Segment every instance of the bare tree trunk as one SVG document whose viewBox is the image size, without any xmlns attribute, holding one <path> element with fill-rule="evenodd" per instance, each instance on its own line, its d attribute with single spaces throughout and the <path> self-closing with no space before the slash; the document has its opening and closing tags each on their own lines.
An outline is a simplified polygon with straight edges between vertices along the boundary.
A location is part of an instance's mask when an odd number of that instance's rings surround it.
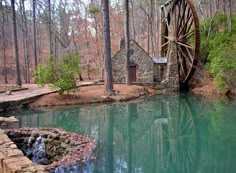
<svg viewBox="0 0 236 173">
<path fill-rule="evenodd" d="M 37 45 L 36 30 L 36 0 L 33 0 L 33 42 L 34 56 L 35 68 L 36 68 L 38 63 L 37 52 Z"/>
<path fill-rule="evenodd" d="M 87 16 L 87 12 L 85 15 L 85 21 L 84 19 L 85 23 L 84 28 L 85 30 L 85 34 L 86 44 L 87 48 L 89 46 L 88 35 L 88 26 L 87 19 L 88 21 Z"/>
<path fill-rule="evenodd" d="M 4 71 L 3 69 L 4 73 L 4 83 L 7 84 L 8 82 L 7 77 L 7 73 L 6 60 L 6 49 L 4 44 L 3 53 L 3 57 Z M 4 35 L 2 39 L 4 43 L 5 40 Z"/>
<path fill-rule="evenodd" d="M 3 60 L 4 70 L 3 68 L 4 76 L 4 83 L 6 84 L 8 83 L 7 76 L 6 57 L 6 41 L 5 34 L 5 30 L 4 26 L 6 23 L 5 13 L 1 2 L 0 4 L 0 8 L 1 6 L 0 10 L 2 11 L 2 22 L 1 26 L 2 32 L 2 46 Z"/>
<path fill-rule="evenodd" d="M 54 37 L 54 54 L 56 62 L 58 59 L 58 52 L 57 49 L 58 51 L 57 46 L 57 42 L 58 44 L 57 39 L 58 41 L 57 37 Z"/>
<path fill-rule="evenodd" d="M 51 21 L 51 0 L 48 0 L 48 23 L 49 37 L 49 42 L 50 56 L 54 55 L 53 54 L 53 49 L 52 40 L 53 42 L 52 37 L 52 31 L 51 26 L 52 28 Z"/>
<path fill-rule="evenodd" d="M 155 53 L 154 40 L 154 36 L 153 31 L 154 33 L 153 29 L 154 31 L 154 25 L 153 27 L 154 23 L 154 2 L 155 1 L 151 0 L 151 4 L 149 5 L 151 5 L 150 10 L 150 14 L 151 12 L 150 17 L 150 33 L 151 39 L 150 37 L 151 43 L 151 47 L 152 45 L 151 50 L 151 55 L 153 56 Z"/>
<path fill-rule="evenodd" d="M 42 53 L 43 55 L 42 50 L 42 35 L 41 37 L 42 33 L 41 35 L 42 31 L 39 29 L 41 28 L 37 28 L 36 33 L 36 37 L 38 38 L 37 41 L 37 48 L 38 52 L 37 50 L 38 54 L 38 61 L 36 62 L 40 63 L 42 59 Z"/>
<path fill-rule="evenodd" d="M 97 12 L 90 12 L 93 16 L 94 21 L 95 37 L 96 51 L 96 55 L 99 59 L 98 66 L 95 60 L 95 63 L 98 68 L 96 69 L 98 70 L 97 73 L 98 74 L 100 78 L 102 78 L 101 73 L 102 69 L 101 64 L 103 64 L 99 61 L 101 61 L 100 55 L 99 42 L 99 37 L 98 30 L 99 32 L 98 25 L 99 25 L 98 18 L 98 13 L 100 12 L 95 11 Z M 91 1 L 93 6 L 95 5 L 95 2 L 93 1 Z"/>
<path fill-rule="evenodd" d="M 94 20 L 95 18 L 95 28 L 96 36 L 95 34 L 96 44 L 96 51 L 97 57 L 98 57 L 100 62 L 97 64 L 99 64 L 98 67 L 98 72 L 99 78 L 102 78 L 101 74 L 102 68 L 101 63 L 102 65 L 100 55 L 99 42 L 98 27 L 98 22 L 96 16 L 95 16 Z"/>
<path fill-rule="evenodd" d="M 89 60 L 87 60 L 86 68 L 88 80 L 91 80 L 90 75 L 90 67 Z"/>
<path fill-rule="evenodd" d="M 113 82 L 112 71 L 111 54 L 111 46 L 110 33 L 110 29 L 109 12 L 109 0 L 102 0 L 103 21 L 104 42 L 104 79 L 104 91 L 105 93 L 110 95 L 114 95 L 113 88 Z"/>
<path fill-rule="evenodd" d="M 228 28 L 229 32 L 233 31 L 232 30 L 232 5 L 231 0 L 227 0 L 227 14 Z"/>
<path fill-rule="evenodd" d="M 147 35 L 148 33 L 147 38 L 147 48 L 149 56 L 150 54 L 150 27 L 149 16 L 147 12 L 147 22 L 148 20 L 147 29 Z"/>
<path fill-rule="evenodd" d="M 75 34 L 73 29 L 72 32 L 72 39 L 75 49 L 76 54 L 78 54 L 78 47 L 75 40 Z M 80 72 L 79 77 L 80 81 L 84 81 L 83 80 L 81 73 Z"/>
<path fill-rule="evenodd" d="M 21 28 L 23 36 L 23 44 L 24 60 L 24 66 L 22 72 L 23 70 L 23 78 L 25 81 L 26 84 L 27 82 L 27 72 L 26 68 L 27 70 L 26 65 L 27 67 L 26 63 L 27 65 L 26 58 L 26 41 L 25 43 L 26 34 L 24 22 L 24 14 L 23 10 L 24 11 L 23 7 L 22 3 L 23 5 L 23 0 L 20 0 L 20 10 L 19 8 L 21 15 Z"/>
<path fill-rule="evenodd" d="M 130 83 L 130 52 L 129 54 L 130 50 L 129 52 L 130 48 L 130 40 L 129 36 L 130 38 L 129 29 L 129 0 L 125 0 L 125 41 L 126 57 L 126 85 L 130 85 L 131 81 Z"/>
<path fill-rule="evenodd" d="M 132 20 L 133 35 L 133 39 L 136 40 L 136 31 L 135 27 L 134 14 L 134 4 L 133 0 L 130 1 L 131 3 L 132 12 L 131 10 Z"/>
<path fill-rule="evenodd" d="M 13 33 L 14 53 L 15 58 L 16 72 L 16 84 L 20 86 L 22 85 L 20 70 L 19 57 L 18 49 L 17 36 L 17 30 L 16 21 L 15 6 L 15 0 L 11 0 L 11 4 L 12 16 L 13 29 Z"/>
<path fill-rule="evenodd" d="M 25 64 L 25 74 L 26 83 L 30 83 L 29 66 L 29 51 L 28 34 L 28 29 L 27 20 L 25 12 L 25 3 L 24 5 L 25 1 L 23 0 L 20 2 L 20 6 L 22 11 L 22 26 L 23 30 L 22 28 L 24 39 L 23 37 L 24 41 L 24 48 Z"/>
<path fill-rule="evenodd" d="M 27 67 L 26 56 L 26 46 L 25 39 L 23 41 L 23 45 L 24 59 L 24 64 L 22 72 L 23 70 L 23 78 L 25 81 L 26 84 L 27 82 L 27 72 L 26 65 Z M 25 34 L 23 32 L 23 37 L 25 38 Z"/>
<path fill-rule="evenodd" d="M 161 21 L 160 16 L 160 9 L 158 4 L 156 2 L 156 16 L 157 14 L 156 19 L 156 29 L 157 27 L 156 34 L 156 41 L 155 39 L 156 43 L 156 49 L 157 51 L 155 56 L 158 55 L 160 55 L 160 43 L 161 45 L 160 41 L 160 37 L 161 37 L 159 33 L 160 33 L 160 25 Z"/>
</svg>

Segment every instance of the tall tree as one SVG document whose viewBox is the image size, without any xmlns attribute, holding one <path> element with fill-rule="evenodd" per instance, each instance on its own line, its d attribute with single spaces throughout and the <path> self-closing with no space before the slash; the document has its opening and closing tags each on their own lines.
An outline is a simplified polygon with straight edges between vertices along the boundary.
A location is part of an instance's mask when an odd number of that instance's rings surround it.
<svg viewBox="0 0 236 173">
<path fill-rule="evenodd" d="M 50 53 L 50 57 L 53 53 L 53 47 L 52 32 L 52 28 L 50 27 L 52 27 L 51 12 L 51 0 L 48 0 L 48 24 L 49 38 L 49 47 L 50 51 L 49 49 Z"/>
<path fill-rule="evenodd" d="M 20 7 L 21 15 L 22 25 L 21 29 L 22 27 L 23 37 L 23 42 L 24 56 L 25 66 L 24 64 L 25 71 L 24 69 L 25 77 L 25 81 L 26 83 L 30 83 L 29 66 L 29 44 L 28 37 L 29 39 L 28 34 L 28 26 L 26 14 L 25 9 L 25 0 L 20 0 Z"/>
<path fill-rule="evenodd" d="M 102 0 L 103 21 L 103 25 L 104 41 L 104 92 L 109 95 L 114 95 L 113 88 L 113 82 L 112 71 L 111 54 L 111 46 L 110 33 L 110 29 L 109 12 L 109 0 Z"/>
<path fill-rule="evenodd" d="M 4 9 L 2 3 L 0 3 L 0 9 L 2 12 L 1 23 L 2 39 L 2 46 L 3 60 L 3 64 L 4 68 L 3 66 L 4 78 L 4 82 L 5 84 L 8 83 L 7 76 L 6 58 L 6 54 L 7 42 L 8 42 L 5 36 L 5 27 L 4 27 L 7 22 L 6 19 L 7 21 L 7 17 L 5 15 L 6 9 Z M 6 14 L 7 16 L 7 13 Z"/>
<path fill-rule="evenodd" d="M 231 33 L 232 29 L 232 14 L 231 9 L 232 11 L 232 5 L 231 0 L 227 0 L 227 17 L 228 25 L 228 29 Z"/>
<path fill-rule="evenodd" d="M 36 30 L 36 0 L 34 0 L 32 1 L 33 5 L 33 43 L 34 55 L 33 53 L 34 57 L 35 67 L 36 68 L 38 62 L 37 53 L 37 45 Z"/>
<path fill-rule="evenodd" d="M 129 36 L 130 38 L 129 23 L 129 0 L 125 0 L 125 42 L 126 58 L 126 84 L 129 85 L 130 85 L 131 81 L 130 83 L 130 40 Z"/>
<path fill-rule="evenodd" d="M 12 14 L 13 34 L 14 51 L 15 60 L 16 70 L 16 84 L 20 86 L 22 85 L 21 77 L 20 68 L 19 59 L 18 46 L 17 39 L 18 41 L 17 36 L 17 30 L 16 21 L 15 6 L 15 0 L 11 0 L 11 6 Z"/>
<path fill-rule="evenodd" d="M 95 0 L 91 0 L 91 6 L 89 10 L 90 13 L 93 20 L 93 27 L 95 30 L 95 36 L 96 52 L 96 56 L 99 57 L 101 53 L 100 54 L 99 38 L 99 21 L 98 17 L 99 17 L 100 10 L 97 6 L 97 4 L 93 1 Z M 100 57 L 98 62 L 98 64 L 95 60 L 95 63 L 98 68 L 98 73 L 100 78 L 102 78 L 102 61 Z"/>
<path fill-rule="evenodd" d="M 134 0 L 129 1 L 131 2 L 131 13 L 132 23 L 133 35 L 133 39 L 136 40 L 136 33 L 135 26 L 134 13 Z"/>
</svg>

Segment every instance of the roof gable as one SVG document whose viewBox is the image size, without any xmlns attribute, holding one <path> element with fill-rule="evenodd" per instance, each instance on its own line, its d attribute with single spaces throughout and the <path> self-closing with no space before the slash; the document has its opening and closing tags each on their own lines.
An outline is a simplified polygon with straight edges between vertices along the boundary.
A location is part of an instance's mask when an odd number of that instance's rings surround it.
<svg viewBox="0 0 236 173">
<path fill-rule="evenodd" d="M 130 48 L 132 48 L 132 43 L 135 47 L 136 45 L 140 50 L 144 52 L 151 61 L 154 62 L 153 60 L 149 55 L 136 41 L 132 40 L 130 40 Z M 125 47 L 124 47 L 120 49 L 112 58 L 116 57 L 120 52 L 125 51 Z"/>
</svg>

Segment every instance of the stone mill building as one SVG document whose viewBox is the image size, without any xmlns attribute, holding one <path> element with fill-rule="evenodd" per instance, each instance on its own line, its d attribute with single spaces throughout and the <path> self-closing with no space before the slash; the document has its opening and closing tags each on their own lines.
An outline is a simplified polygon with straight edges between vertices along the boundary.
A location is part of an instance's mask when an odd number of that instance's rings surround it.
<svg viewBox="0 0 236 173">
<path fill-rule="evenodd" d="M 165 59 L 164 61 L 159 58 L 151 58 L 145 50 L 136 42 L 132 40 L 131 42 L 130 40 L 130 78 L 132 83 L 151 83 L 155 82 L 160 81 L 164 78 L 163 74 L 164 74 L 163 66 L 167 65 L 166 64 Z M 125 73 L 126 54 L 125 47 L 120 46 L 122 47 L 121 48 L 112 58 L 113 81 L 115 83 L 125 83 Z"/>
</svg>

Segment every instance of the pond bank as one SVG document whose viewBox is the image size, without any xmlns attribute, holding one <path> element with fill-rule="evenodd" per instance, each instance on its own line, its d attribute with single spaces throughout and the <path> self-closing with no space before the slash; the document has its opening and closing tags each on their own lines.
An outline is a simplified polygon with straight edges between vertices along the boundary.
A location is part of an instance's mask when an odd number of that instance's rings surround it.
<svg viewBox="0 0 236 173">
<path fill-rule="evenodd" d="M 104 95 L 104 89 L 103 85 L 96 85 L 80 87 L 78 91 L 77 91 L 71 95 L 60 95 L 57 93 L 53 93 L 45 95 L 41 97 L 28 105 L 32 108 L 38 107 L 57 106 L 69 105 L 88 104 L 96 103 L 113 102 L 118 102 L 131 100 L 139 98 L 145 96 L 150 95 L 154 95 L 156 94 L 156 90 L 146 87 L 141 86 L 133 85 L 128 86 L 123 84 L 115 84 L 114 87 L 115 95 L 113 96 L 108 96 Z"/>
<path fill-rule="evenodd" d="M 43 87 L 39 87 L 35 84 L 29 84 L 23 86 L 29 88 L 26 90 L 22 90 L 14 92 L 10 95 L 6 95 L 5 93 L 0 94 L 0 113 L 16 109 L 27 107 L 43 107 L 50 106 L 71 105 L 80 104 L 101 103 L 106 102 L 125 101 L 135 99 L 147 95 L 151 94 L 152 95 L 156 94 L 155 90 L 142 86 L 131 85 L 129 86 L 118 84 L 114 86 L 115 96 L 104 96 L 104 89 L 103 85 L 98 84 L 94 84 L 94 82 L 84 82 L 79 85 L 78 90 L 70 95 L 59 95 L 56 90 L 52 90 L 47 86 Z"/>
<path fill-rule="evenodd" d="M 48 86 L 43 87 L 39 87 L 35 84 L 25 84 L 21 87 L 26 88 L 28 88 L 24 90 L 12 91 L 10 95 L 3 93 L 0 94 L 0 113 L 3 112 L 10 110 L 12 110 L 24 107 L 39 97 L 43 95 L 55 92 L 57 91 L 53 90 L 52 90 L 48 88 Z"/>
</svg>

